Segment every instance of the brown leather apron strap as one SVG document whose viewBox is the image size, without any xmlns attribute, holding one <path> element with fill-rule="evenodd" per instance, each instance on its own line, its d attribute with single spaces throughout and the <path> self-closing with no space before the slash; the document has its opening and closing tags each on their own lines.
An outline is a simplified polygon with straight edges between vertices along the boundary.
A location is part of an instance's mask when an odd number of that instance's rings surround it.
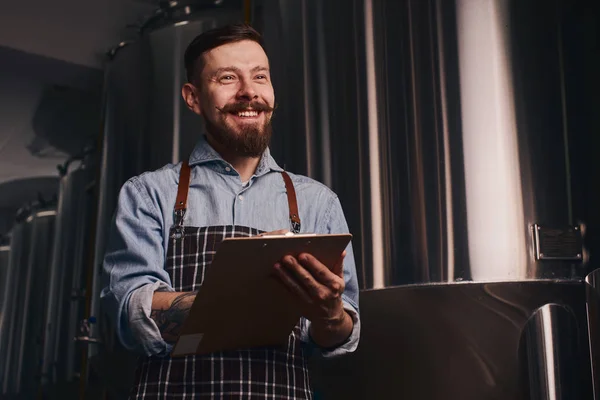
<svg viewBox="0 0 600 400">
<path fill-rule="evenodd" d="M 187 208 L 187 199 L 189 190 L 191 171 L 189 164 L 187 162 L 183 162 L 181 167 L 176 200 L 174 211 L 174 226 L 183 227 L 183 222 Z M 286 187 L 289 209 L 289 215 L 292 231 L 295 233 L 300 233 L 301 227 L 301 221 L 299 216 L 296 193 L 290 177 L 285 171 L 281 172 Z"/>
<path fill-rule="evenodd" d="M 174 206 L 175 218 L 174 225 L 179 226 L 183 226 L 183 221 L 187 207 L 187 201 L 189 189 L 190 182 L 191 170 L 189 165 L 187 161 L 184 161 L 181 167 L 176 200 L 175 207 Z"/>
<path fill-rule="evenodd" d="M 301 222 L 299 216 L 296 193 L 294 186 L 288 174 L 284 170 L 281 173 L 285 183 L 288 201 L 289 207 L 289 216 L 293 233 L 300 233 L 301 226 Z"/>
</svg>

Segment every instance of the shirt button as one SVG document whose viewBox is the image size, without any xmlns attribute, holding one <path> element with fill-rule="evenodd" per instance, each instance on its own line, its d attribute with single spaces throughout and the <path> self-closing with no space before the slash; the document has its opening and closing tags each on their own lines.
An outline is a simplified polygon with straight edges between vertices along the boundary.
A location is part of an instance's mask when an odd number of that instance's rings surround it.
<svg viewBox="0 0 600 400">
<path fill-rule="evenodd" d="M 240 199 L 238 200 L 243 200 L 243 196 L 241 195 L 240 194 L 238 198 Z"/>
<path fill-rule="evenodd" d="M 232 171 L 231 170 L 231 168 L 229 167 L 225 167 L 225 171 L 228 172 Z"/>
</svg>

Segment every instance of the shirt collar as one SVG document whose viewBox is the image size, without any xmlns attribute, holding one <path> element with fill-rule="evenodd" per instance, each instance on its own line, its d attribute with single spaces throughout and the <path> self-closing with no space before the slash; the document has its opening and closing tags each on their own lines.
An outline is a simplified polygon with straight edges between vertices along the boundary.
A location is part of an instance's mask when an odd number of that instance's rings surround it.
<svg viewBox="0 0 600 400">
<path fill-rule="evenodd" d="M 203 135 L 196 145 L 190 156 L 189 161 L 189 166 L 205 164 L 213 162 L 222 163 L 229 165 L 213 147 L 209 144 Z M 272 171 L 282 172 L 283 170 L 276 162 L 271 155 L 268 147 L 262 155 L 258 166 L 255 172 L 254 176 L 260 176 Z"/>
</svg>

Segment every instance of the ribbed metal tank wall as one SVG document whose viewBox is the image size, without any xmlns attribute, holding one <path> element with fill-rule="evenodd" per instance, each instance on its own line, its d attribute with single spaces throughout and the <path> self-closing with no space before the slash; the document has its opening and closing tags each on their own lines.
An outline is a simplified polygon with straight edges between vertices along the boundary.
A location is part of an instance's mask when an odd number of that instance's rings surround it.
<svg viewBox="0 0 600 400">
<path fill-rule="evenodd" d="M 13 307 L 17 303 L 19 288 L 20 287 L 19 280 L 28 263 L 29 248 L 28 248 L 31 238 L 31 225 L 21 222 L 13 227 L 10 233 L 12 241 L 5 287 L 3 294 L 2 309 L 3 322 L 0 334 L 0 362 L 2 366 L 2 385 L 0 388 L 0 393 L 4 395 L 15 392 L 12 386 L 12 372 L 15 366 L 16 352 L 16 344 L 18 333 L 15 333 L 17 323 L 18 313 L 21 308 Z"/>
<path fill-rule="evenodd" d="M 593 50 L 592 32 L 576 21 L 585 8 L 557 0 L 546 2 L 492 1 L 308 1 L 264 0 L 263 28 L 269 49 L 278 104 L 272 151 L 291 170 L 309 174 L 333 188 L 339 194 L 354 238 L 362 288 L 380 288 L 411 283 L 540 279 L 581 279 L 589 270 L 590 253 L 582 250 L 579 231 L 594 229 L 588 210 L 586 177 L 594 170 L 589 158 L 591 148 L 599 149 L 592 133 L 599 123 L 591 114 L 590 104 L 597 104 L 598 94 L 585 82 L 596 82 L 590 65 Z M 561 249 L 555 257 L 536 248 L 547 239 Z M 534 241 L 536 224 L 540 226 L 540 241 Z M 584 236 L 588 249 L 595 242 Z"/>
<path fill-rule="evenodd" d="M 10 370 L 14 367 L 11 358 L 13 357 L 14 339 L 15 314 L 17 309 L 13 306 L 16 304 L 17 288 L 16 284 L 18 277 L 19 266 L 27 263 L 27 245 L 30 233 L 29 226 L 21 223 L 14 226 L 10 233 L 12 244 L 7 269 L 4 275 L 4 285 L 2 295 L 2 307 L 1 311 L 2 319 L 2 323 L 0 326 L 0 377 L 1 381 L 0 394 L 6 394 L 10 391 L 8 380 L 10 376 Z"/>
<path fill-rule="evenodd" d="M 323 398 L 485 399 L 591 398 L 594 393 L 589 345 L 596 337 L 589 336 L 583 276 L 598 266 L 599 186 L 588 183 L 599 180 L 594 155 L 600 151 L 600 122 L 594 110 L 600 105 L 600 65 L 596 22 L 600 15 L 598 2 L 491 0 L 356 0 L 322 1 L 264 0 L 261 24 L 267 43 L 278 105 L 272 147 L 274 156 L 291 170 L 307 174 L 329 185 L 339 196 L 352 232 L 361 289 L 362 337 L 356 354 L 312 365 L 315 388 Z"/>
<path fill-rule="evenodd" d="M 81 352 L 87 344 L 75 342 L 75 337 L 80 335 L 79 329 L 86 316 L 84 309 L 88 267 L 92 242 L 90 229 L 93 216 L 94 194 L 94 181 L 96 174 L 96 168 L 93 161 L 94 153 L 90 150 L 79 156 L 71 158 L 63 165 L 59 167 L 60 181 L 56 224 L 54 232 L 55 242 L 47 284 L 48 291 L 47 300 L 44 305 L 44 339 L 42 368 L 42 381 L 44 385 L 63 384 L 77 380 L 80 372 Z"/>
<path fill-rule="evenodd" d="M 25 209 L 20 215 L 17 223 L 11 232 L 11 249 L 8 276 L 6 281 L 2 312 L 6 319 L 2 329 L 2 359 L 4 363 L 2 393 L 7 396 L 18 395 L 25 397 L 34 396 L 39 386 L 40 369 L 39 368 L 42 354 L 44 307 L 46 302 L 47 288 L 53 246 L 56 206 L 49 204 L 36 204 Z"/>
<path fill-rule="evenodd" d="M 6 277 L 8 270 L 10 251 L 11 247 L 10 246 L 10 236 L 6 235 L 7 236 L 0 236 L 0 287 L 4 293 L 5 289 Z M 0 300 L 4 301 L 2 297 L 0 297 Z M 2 306 L 2 303 L 0 303 L 0 310 Z M 0 326 L 2 324 L 0 321 Z"/>
<path fill-rule="evenodd" d="M 10 258 L 11 248 L 10 243 L 11 237 L 8 235 L 0 238 L 0 324 L 0 381 L 3 381 L 4 372 L 7 354 L 6 343 L 9 321 L 9 314 L 10 308 L 8 308 L 9 294 L 11 277 L 10 262 Z"/>
</svg>

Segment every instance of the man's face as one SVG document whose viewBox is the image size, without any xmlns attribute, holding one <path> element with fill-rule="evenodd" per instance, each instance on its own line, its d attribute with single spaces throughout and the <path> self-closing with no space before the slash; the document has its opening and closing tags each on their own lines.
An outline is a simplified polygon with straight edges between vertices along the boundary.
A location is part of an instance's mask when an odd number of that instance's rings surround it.
<svg viewBox="0 0 600 400">
<path fill-rule="evenodd" d="M 220 46 L 203 54 L 204 67 L 199 73 L 199 87 L 194 87 L 195 106 L 189 107 L 204 117 L 208 135 L 227 151 L 246 156 L 258 157 L 268 146 L 271 135 L 271 121 L 274 104 L 274 92 L 270 78 L 268 58 L 260 45 L 254 41 L 246 40 Z M 184 97 L 190 106 L 186 96 L 184 87 Z"/>
</svg>

